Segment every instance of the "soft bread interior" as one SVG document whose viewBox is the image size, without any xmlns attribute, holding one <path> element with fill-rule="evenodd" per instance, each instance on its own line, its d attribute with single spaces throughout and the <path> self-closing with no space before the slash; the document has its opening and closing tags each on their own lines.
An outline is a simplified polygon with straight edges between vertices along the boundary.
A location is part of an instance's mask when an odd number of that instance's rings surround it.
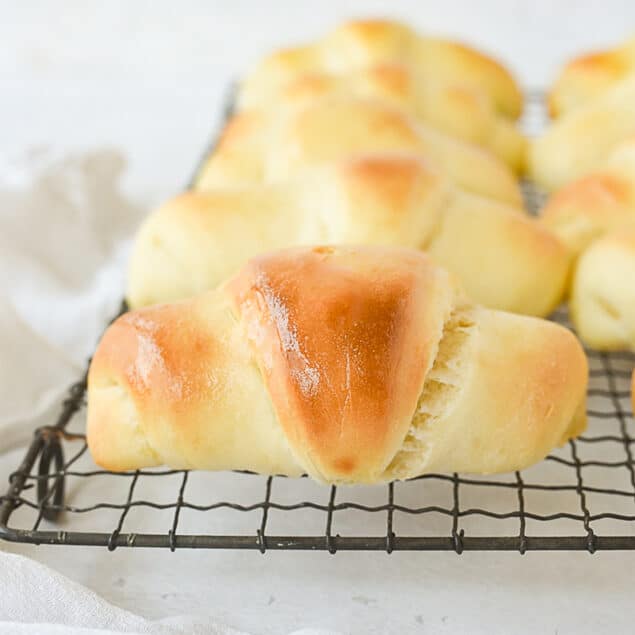
<svg viewBox="0 0 635 635">
<path fill-rule="evenodd" d="M 475 326 L 471 308 L 462 308 L 454 311 L 445 323 L 437 354 L 432 367 L 428 373 L 417 406 L 411 426 L 401 448 L 388 467 L 385 474 L 387 480 L 407 478 L 423 472 L 429 455 L 429 431 L 452 405 L 461 386 L 466 367 L 469 362 L 468 357 L 470 346 L 469 340 L 473 335 Z"/>
</svg>

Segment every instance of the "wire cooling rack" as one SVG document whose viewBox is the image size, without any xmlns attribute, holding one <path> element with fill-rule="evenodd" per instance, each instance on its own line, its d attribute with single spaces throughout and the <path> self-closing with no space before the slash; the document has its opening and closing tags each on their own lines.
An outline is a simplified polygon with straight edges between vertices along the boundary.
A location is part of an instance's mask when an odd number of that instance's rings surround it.
<svg viewBox="0 0 635 635">
<path fill-rule="evenodd" d="M 434 474 L 381 486 L 323 487 L 306 478 L 267 477 L 237 472 L 212 473 L 157 469 L 118 474 L 94 468 L 84 438 L 86 377 L 71 387 L 55 424 L 38 429 L 23 461 L 9 479 L 9 490 L 0 500 L 0 537 L 15 542 L 42 544 L 104 546 L 111 550 L 121 547 L 204 548 L 254 549 L 263 552 L 273 549 L 352 550 L 450 550 L 460 554 L 465 550 L 572 550 L 635 549 L 635 474 L 629 382 L 635 356 L 628 353 L 605 354 L 587 349 L 590 364 L 589 427 L 583 436 L 554 451 L 545 461 L 521 473 L 484 477 Z M 544 122 L 541 96 L 533 93 L 528 100 L 524 123 L 529 134 L 537 132 Z M 535 210 L 541 203 L 540 193 L 528 184 L 524 190 L 529 206 Z M 552 318 L 568 325 L 566 311 L 560 310 Z"/>
</svg>

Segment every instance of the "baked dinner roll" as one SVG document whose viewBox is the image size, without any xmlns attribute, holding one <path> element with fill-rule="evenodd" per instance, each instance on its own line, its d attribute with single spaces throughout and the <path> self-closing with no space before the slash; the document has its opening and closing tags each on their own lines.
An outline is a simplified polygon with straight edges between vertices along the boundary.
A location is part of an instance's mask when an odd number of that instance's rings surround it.
<svg viewBox="0 0 635 635">
<path fill-rule="evenodd" d="M 176 197 L 148 217 L 139 232 L 132 252 L 127 298 L 132 307 L 182 299 L 213 288 L 258 253 L 289 246 L 324 243 L 398 245 L 429 250 L 438 262 L 457 275 L 472 298 L 488 306 L 526 314 L 547 315 L 560 302 L 565 288 L 569 264 L 568 252 L 558 239 L 534 219 L 502 203 L 464 193 L 452 187 L 446 178 L 430 169 L 418 154 L 361 155 L 304 171 L 284 184 L 214 189 L 204 192 L 189 192 Z"/>
<path fill-rule="evenodd" d="M 551 197 L 541 215 L 542 222 L 557 235 L 568 248 L 574 261 L 579 259 L 573 270 L 570 294 L 570 311 L 573 323 L 582 339 L 595 349 L 606 350 L 635 347 L 635 292 L 631 291 L 635 262 L 633 248 L 635 238 L 635 136 L 618 147 L 600 169 L 566 186 Z"/>
<path fill-rule="evenodd" d="M 399 247 L 303 247 L 259 256 L 218 289 L 180 303 L 156 306 L 124 315 L 108 328 L 93 358 L 88 379 L 88 445 L 97 464 L 116 471 L 163 465 L 181 469 L 243 469 L 267 474 L 308 475 L 326 483 L 373 483 L 413 477 L 428 471 L 488 473 L 522 469 L 542 458 L 555 446 L 580 433 L 585 426 L 586 358 L 571 332 L 554 323 L 481 308 L 464 301 L 449 275 L 420 252 Z"/>
<path fill-rule="evenodd" d="M 394 21 L 380 20 L 359 20 L 345 23 L 315 44 L 283 50 L 265 57 L 243 84 L 238 104 L 250 107 L 257 103 L 270 100 L 269 95 L 277 93 L 281 85 L 307 71 L 323 71 L 340 74 L 379 63 L 392 62 L 409 64 L 427 79 L 457 82 L 486 92 L 498 109 L 507 116 L 517 118 L 522 109 L 522 94 L 513 78 L 507 70 L 492 59 L 473 49 L 457 43 L 436 38 L 422 37 L 405 25 Z"/>
<path fill-rule="evenodd" d="M 225 129 L 218 145 L 207 161 L 197 181 L 196 188 L 202 190 L 221 186 L 259 182 L 274 182 L 287 179 L 300 168 L 324 163 L 362 152 L 411 151 L 420 153 L 464 189 L 518 206 L 523 205 L 520 189 L 512 171 L 501 161 L 486 151 L 424 126 L 401 110 L 381 102 L 350 98 L 322 100 L 299 110 L 250 111 L 241 113 L 232 118 Z"/>
<path fill-rule="evenodd" d="M 328 97 L 356 97 L 383 101 L 407 111 L 421 121 L 447 134 L 489 150 L 518 173 L 523 166 L 526 140 L 510 120 L 497 112 L 488 96 L 481 90 L 460 84 L 430 79 L 408 66 L 392 63 L 384 63 L 340 74 L 316 71 L 302 74 L 288 83 L 281 85 L 278 93 L 271 92 L 263 93 L 259 101 L 247 104 L 250 108 L 269 109 L 284 107 L 300 107 Z"/>
<path fill-rule="evenodd" d="M 586 54 L 575 59 L 568 63 L 554 84 L 548 96 L 549 111 L 552 116 L 557 117 L 567 113 L 597 97 L 620 80 L 635 73 L 635 36 L 614 49 Z"/>
<path fill-rule="evenodd" d="M 580 256 L 575 272 L 571 291 L 570 310 L 573 323 L 582 339 L 594 348 L 602 350 L 635 349 L 635 222 L 630 229 L 623 228 L 596 241 Z"/>
<path fill-rule="evenodd" d="M 599 167 L 620 143 L 635 134 L 635 74 L 611 87 L 601 95 L 552 123 L 542 135 L 529 143 L 528 158 L 528 170 L 531 177 L 540 185 L 549 190 L 557 188 Z"/>
<path fill-rule="evenodd" d="M 541 220 L 563 241 L 576 257 L 596 239 L 608 232 L 635 222 L 635 136 L 618 147 L 600 169 L 566 185 L 549 199 L 541 214 Z"/>
</svg>

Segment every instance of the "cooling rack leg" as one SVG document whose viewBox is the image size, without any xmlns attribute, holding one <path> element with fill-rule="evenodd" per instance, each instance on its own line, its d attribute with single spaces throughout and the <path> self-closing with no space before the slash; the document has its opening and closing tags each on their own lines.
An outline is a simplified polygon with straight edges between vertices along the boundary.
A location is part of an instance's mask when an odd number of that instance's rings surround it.
<svg viewBox="0 0 635 635">
<path fill-rule="evenodd" d="M 5 496 L 0 497 L 0 537 L 9 540 L 17 540 L 17 534 L 8 527 L 9 518 L 14 510 L 18 505 L 17 500 L 23 490 L 29 487 L 26 483 L 26 479 L 42 450 L 44 441 L 42 435 L 41 430 L 36 430 L 33 440 L 22 462 L 17 470 L 10 475 L 9 482 L 9 488 Z"/>
<path fill-rule="evenodd" d="M 61 507 L 64 501 L 65 484 L 64 461 L 64 454 L 58 430 L 51 429 L 42 431 L 44 441 L 38 467 L 37 496 L 38 504 L 40 505 L 42 517 L 50 521 L 55 521 L 59 515 Z"/>
</svg>

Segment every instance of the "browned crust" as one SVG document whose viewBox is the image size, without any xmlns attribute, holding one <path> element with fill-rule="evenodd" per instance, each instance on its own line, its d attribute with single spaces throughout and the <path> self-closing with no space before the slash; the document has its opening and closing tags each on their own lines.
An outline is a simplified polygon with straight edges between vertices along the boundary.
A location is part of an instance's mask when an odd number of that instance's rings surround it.
<svg viewBox="0 0 635 635">
<path fill-rule="evenodd" d="M 370 481 L 377 479 L 400 445 L 408 429 L 426 373 L 431 364 L 450 303 L 448 277 L 419 252 L 372 247 L 356 248 L 293 249 L 256 258 L 225 287 L 247 330 L 277 414 L 291 446 L 317 476 L 331 480 Z"/>
<path fill-rule="evenodd" d="M 91 364 L 89 381 L 96 386 L 115 377 L 122 381 L 140 406 L 144 409 L 151 403 L 160 403 L 162 407 L 188 410 L 194 402 L 204 400 L 209 393 L 209 374 L 210 360 L 216 360 L 221 349 L 193 310 L 185 311 L 181 303 L 151 306 L 125 314 L 109 327 L 102 339 Z M 218 360 L 218 367 L 223 365 L 223 359 Z"/>
</svg>

